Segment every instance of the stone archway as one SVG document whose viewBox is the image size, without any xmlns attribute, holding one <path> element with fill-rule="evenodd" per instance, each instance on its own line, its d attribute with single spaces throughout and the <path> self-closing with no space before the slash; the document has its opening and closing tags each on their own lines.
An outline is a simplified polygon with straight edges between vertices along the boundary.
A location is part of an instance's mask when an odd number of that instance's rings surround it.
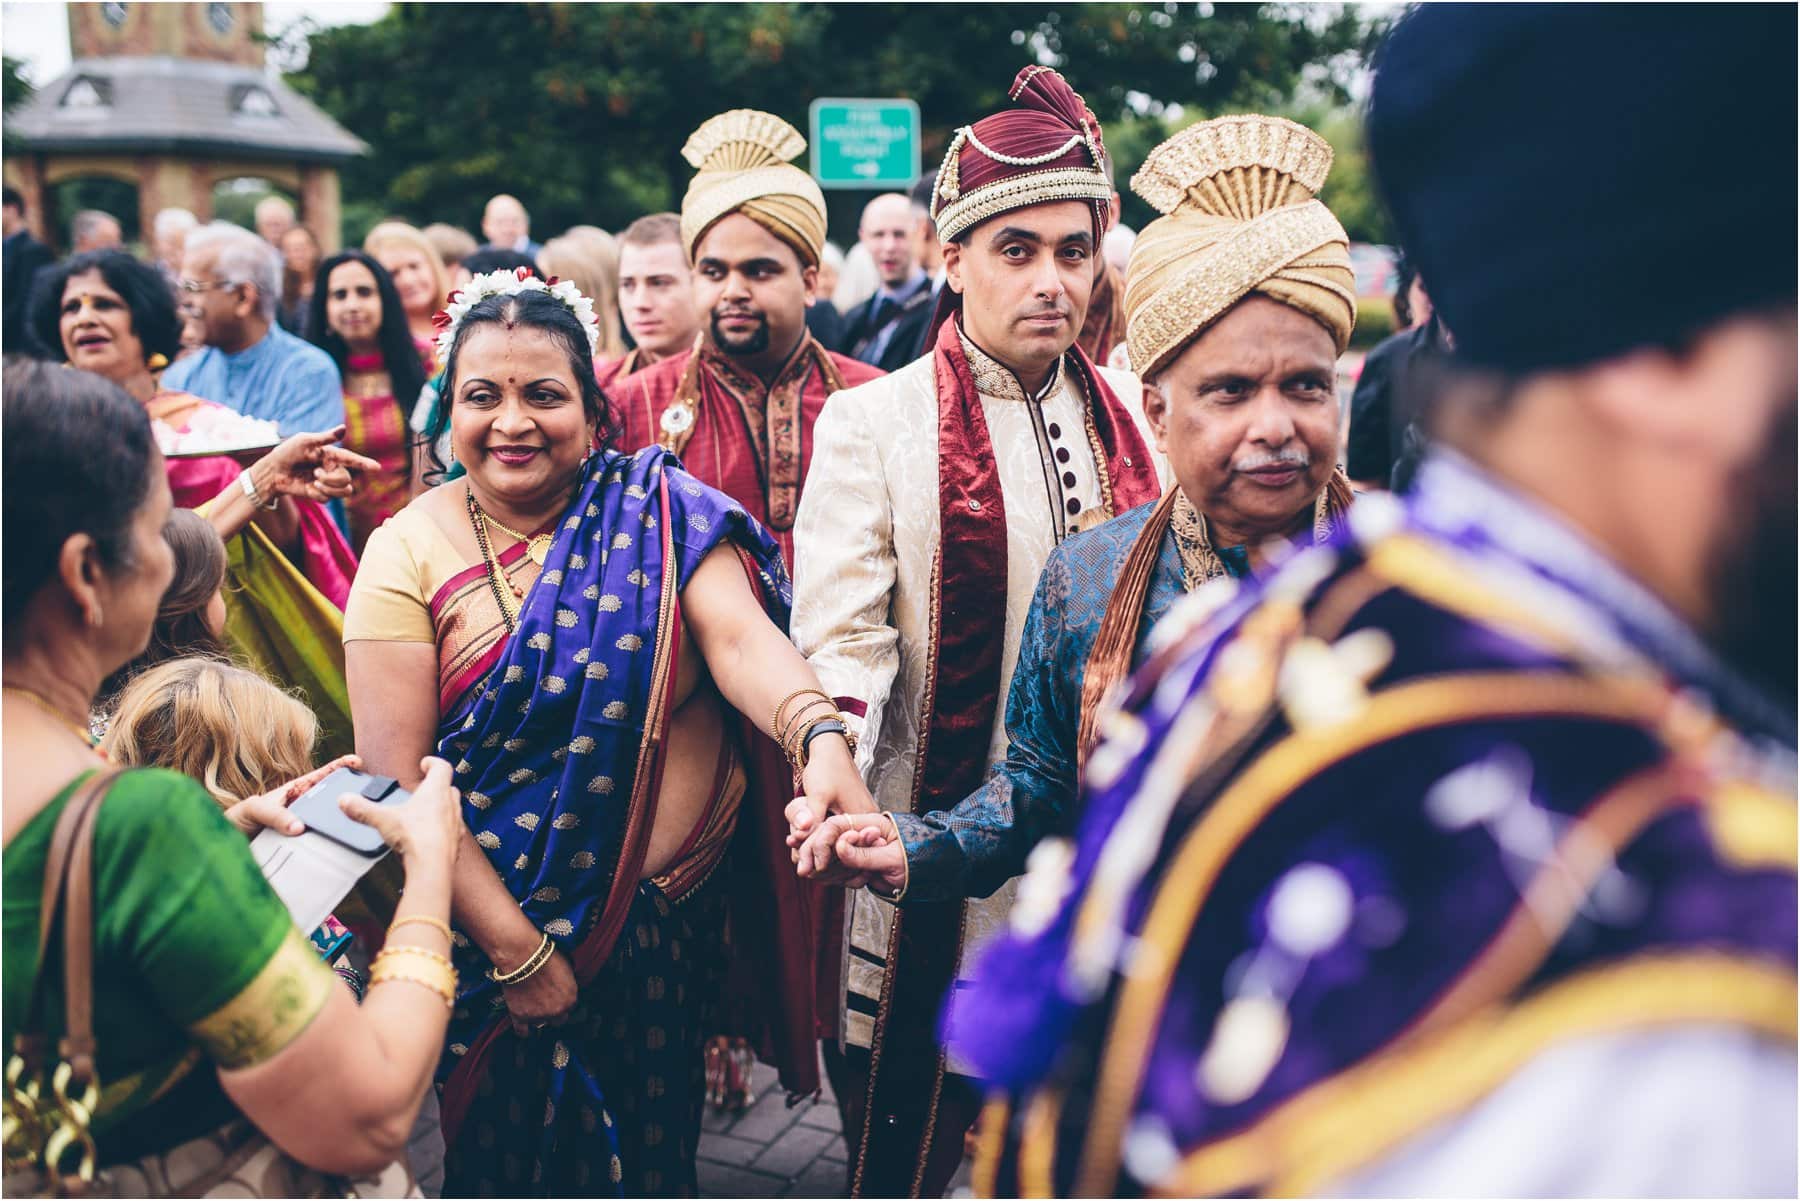
<svg viewBox="0 0 1800 1201">
<path fill-rule="evenodd" d="M 76 159 L 57 163 L 43 174 L 36 224 L 42 225 L 44 241 L 63 254 L 73 249 L 70 222 L 76 211 L 95 208 L 110 214 L 119 220 L 125 244 L 147 239 L 150 226 L 143 208 L 141 179 L 127 164 L 103 159 Z"/>
</svg>

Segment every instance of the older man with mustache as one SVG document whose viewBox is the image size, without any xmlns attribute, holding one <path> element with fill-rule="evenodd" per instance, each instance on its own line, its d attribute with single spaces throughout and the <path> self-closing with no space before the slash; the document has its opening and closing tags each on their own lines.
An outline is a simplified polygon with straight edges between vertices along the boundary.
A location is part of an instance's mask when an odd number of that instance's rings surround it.
<svg viewBox="0 0 1800 1201">
<path fill-rule="evenodd" d="M 1335 359 L 1347 343 L 1355 319 L 1346 235 L 1332 214 L 1312 197 L 1324 181 L 1333 153 L 1320 136 L 1287 120 L 1230 116 L 1191 127 L 1152 151 L 1132 186 L 1167 215 L 1147 227 L 1134 244 L 1126 286 L 1128 346 L 1143 380 L 1147 421 L 1179 484 L 1158 505 L 1139 508 L 1065 542 L 1051 553 L 1037 585 L 1008 699 L 1008 756 L 976 791 L 946 813 L 833 816 L 803 847 L 800 874 L 904 889 L 907 902 L 987 895 L 1021 872 L 1035 844 L 1072 823 L 1080 767 L 1094 743 L 1102 701 L 1153 648 L 1152 629 L 1174 609 L 1182 613 L 1171 626 L 1188 627 L 1271 556 L 1327 535 L 1351 502 L 1348 482 L 1336 466 L 1340 413 L 1333 386 Z M 1234 211 L 1225 196 L 1269 198 Z M 1253 248 L 1248 233 L 1269 235 Z"/>
</svg>

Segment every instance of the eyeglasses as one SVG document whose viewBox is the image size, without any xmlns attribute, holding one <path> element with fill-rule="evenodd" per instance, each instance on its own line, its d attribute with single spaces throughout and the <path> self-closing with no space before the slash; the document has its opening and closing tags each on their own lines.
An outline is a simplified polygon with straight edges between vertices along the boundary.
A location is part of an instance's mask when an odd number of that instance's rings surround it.
<svg viewBox="0 0 1800 1201">
<path fill-rule="evenodd" d="M 183 293 L 193 295 L 201 294 L 214 289 L 227 289 L 241 286 L 241 281 L 204 281 L 184 278 L 177 281 L 177 288 Z"/>
</svg>

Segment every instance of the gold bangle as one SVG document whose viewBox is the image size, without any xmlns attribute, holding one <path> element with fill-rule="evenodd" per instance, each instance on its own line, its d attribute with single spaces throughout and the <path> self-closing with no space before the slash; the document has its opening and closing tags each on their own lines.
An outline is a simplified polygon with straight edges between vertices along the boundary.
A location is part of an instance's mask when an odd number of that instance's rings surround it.
<svg viewBox="0 0 1800 1201">
<path fill-rule="evenodd" d="M 555 945 L 549 934 L 544 933 L 538 946 L 522 965 L 509 972 L 499 972 L 496 965 L 490 968 L 486 974 L 490 980 L 503 986 L 522 982 L 541 969 L 554 953 Z"/>
<path fill-rule="evenodd" d="M 794 752 L 787 748 L 794 744 L 794 733 L 805 716 L 821 706 L 833 706 L 832 713 L 837 711 L 831 700 L 809 700 L 800 708 L 794 709 L 794 717 L 788 718 L 788 724 L 783 728 L 777 741 L 781 746 L 781 753 L 787 754 L 788 758 L 794 758 Z M 813 720 L 825 720 L 821 717 Z M 808 723 L 808 730 L 813 728 Z"/>
<path fill-rule="evenodd" d="M 385 966 L 381 968 L 371 967 L 369 990 L 391 981 L 405 981 L 427 988 L 444 1000 L 447 1009 L 453 1010 L 455 1002 L 455 982 L 453 976 L 447 979 L 442 975 L 422 975 Z"/>
<path fill-rule="evenodd" d="M 775 707 L 771 721 L 770 729 L 773 736 L 778 730 L 781 724 L 781 714 L 788 704 L 796 698 L 808 692 L 810 689 L 802 688 L 787 694 Z"/>
<path fill-rule="evenodd" d="M 786 723 L 776 735 L 777 740 L 785 748 L 795 727 L 807 713 L 821 706 L 835 707 L 835 702 L 828 698 L 818 697 L 800 706 L 788 718 Z"/>
<path fill-rule="evenodd" d="M 455 971 L 455 966 L 448 957 L 433 951 L 428 951 L 427 947 L 414 947 L 387 945 L 369 964 L 369 971 L 374 971 L 374 965 L 384 962 L 397 954 L 409 954 L 415 958 L 428 961 Z"/>
<path fill-rule="evenodd" d="M 453 933 L 448 923 L 437 918 L 422 914 L 416 914 L 397 918 L 387 927 L 387 932 L 390 936 L 396 931 L 408 925 L 424 925 L 440 931 L 447 940 L 453 941 Z"/>
<path fill-rule="evenodd" d="M 835 704 L 835 700 L 819 689 L 808 687 L 795 690 L 786 696 L 775 708 L 770 727 L 772 735 L 776 735 L 782 725 L 782 715 L 788 704 L 797 698 L 804 695 L 815 695 L 830 703 Z"/>
</svg>

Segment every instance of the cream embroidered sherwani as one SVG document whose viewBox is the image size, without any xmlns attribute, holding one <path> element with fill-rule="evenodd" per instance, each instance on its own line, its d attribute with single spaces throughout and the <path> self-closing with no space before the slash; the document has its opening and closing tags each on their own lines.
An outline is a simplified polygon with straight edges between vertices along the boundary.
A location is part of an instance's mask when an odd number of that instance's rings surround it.
<svg viewBox="0 0 1800 1201">
<path fill-rule="evenodd" d="M 940 502 L 935 359 L 929 354 L 886 377 L 832 395 L 817 422 L 812 472 L 796 520 L 792 636 L 830 694 L 866 704 L 863 718 L 850 717 L 859 735 L 858 764 L 882 808 L 910 812 L 929 660 L 934 560 L 939 548 Z M 1079 373 L 1061 365 L 1038 398 L 1029 398 L 1014 374 L 963 338 L 1000 476 L 1007 526 L 1007 579 L 994 581 L 994 603 L 1006 609 L 1000 683 L 987 760 L 989 768 L 1007 753 L 1004 714 L 1022 628 L 1039 572 L 1057 541 L 1114 515 L 1103 508 L 1088 405 L 1080 390 Z M 848 892 L 840 1036 L 851 1045 L 869 1047 L 884 970 L 893 907 L 864 890 Z M 967 902 L 959 982 L 1010 910 L 1016 884 L 1010 882 L 989 898 Z M 1148 446 L 1154 442 L 1144 420 L 1141 385 L 1130 373 L 1101 368 L 1100 373 L 1132 416 Z M 1156 455 L 1159 478 L 1167 485 L 1167 465 Z M 952 1056 L 949 1071 L 966 1071 Z"/>
</svg>

